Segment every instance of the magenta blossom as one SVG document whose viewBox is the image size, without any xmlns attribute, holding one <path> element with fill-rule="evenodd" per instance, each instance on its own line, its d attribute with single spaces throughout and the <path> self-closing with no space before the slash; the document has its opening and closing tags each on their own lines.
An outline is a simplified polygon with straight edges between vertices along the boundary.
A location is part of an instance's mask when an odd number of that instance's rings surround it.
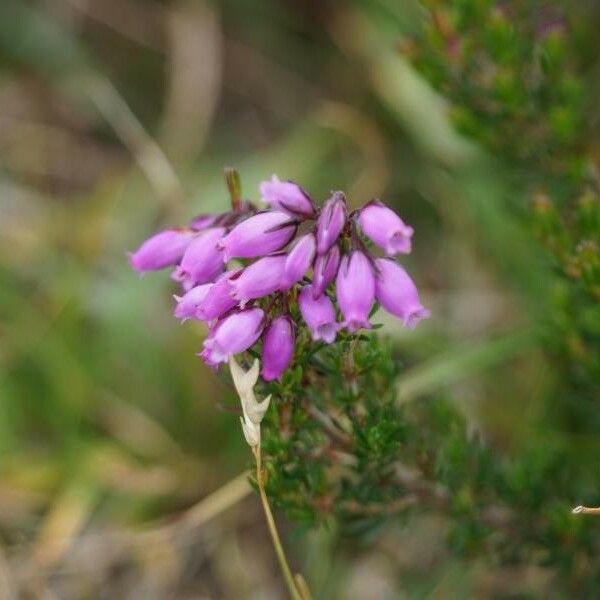
<svg viewBox="0 0 600 600">
<path fill-rule="evenodd" d="M 222 215 L 210 214 L 203 214 L 195 217 L 191 220 L 189 224 L 190 228 L 196 231 L 201 231 L 213 226 L 219 219 Z"/>
<path fill-rule="evenodd" d="M 312 265 L 316 249 L 316 242 L 313 234 L 306 234 L 298 240 L 287 256 L 280 288 L 282 290 L 286 290 L 290 288 L 304 277 Z"/>
<path fill-rule="evenodd" d="M 271 181 L 265 181 L 260 184 L 260 193 L 265 203 L 269 204 L 271 208 L 285 212 L 294 216 L 311 217 L 315 215 L 315 209 L 311 199 L 301 187 L 295 183 L 290 181 L 283 182 L 275 175 L 273 175 Z"/>
<path fill-rule="evenodd" d="M 182 258 L 187 248 L 195 237 L 195 232 L 190 229 L 182 229 L 170 229 L 162 231 L 150 237 L 134 252 L 129 254 L 129 261 L 131 266 L 138 272 L 143 272 L 162 269 L 167 267 L 176 265 Z"/>
<path fill-rule="evenodd" d="M 315 299 L 310 285 L 302 287 L 298 299 L 300 311 L 305 322 L 310 330 L 313 341 L 322 340 L 328 343 L 332 343 L 335 339 L 339 326 L 336 320 L 335 309 L 329 297 L 324 294 Z"/>
<path fill-rule="evenodd" d="M 319 254 L 324 254 L 337 240 L 344 227 L 346 220 L 346 204 L 345 195 L 341 192 L 334 192 L 330 199 L 324 205 L 321 211 L 317 224 L 317 250 Z"/>
<path fill-rule="evenodd" d="M 263 336 L 262 361 L 262 368 L 261 373 L 264 380 L 269 381 L 281 379 L 284 372 L 288 367 L 293 357 L 295 340 L 294 331 L 294 324 L 289 316 L 279 316 L 273 320 L 266 330 Z"/>
<path fill-rule="evenodd" d="M 400 318 L 405 326 L 413 330 L 421 320 L 430 317 L 430 311 L 421 305 L 418 293 L 415 284 L 403 268 L 392 260 L 379 258 L 374 262 L 377 270 L 376 285 L 376 298 L 385 310 Z"/>
<path fill-rule="evenodd" d="M 396 213 L 378 201 L 372 201 L 359 211 L 358 221 L 362 230 L 367 237 L 386 252 L 386 254 L 392 256 L 399 253 L 404 254 L 410 253 L 411 249 L 411 240 L 413 233 L 413 228 L 405 224 Z"/>
<path fill-rule="evenodd" d="M 375 278 L 371 262 L 363 252 L 357 250 L 342 258 L 336 281 L 336 293 L 339 306 L 345 319 L 343 324 L 352 334 L 361 328 L 371 328 L 368 318 L 375 299 Z"/>
<path fill-rule="evenodd" d="M 270 210 L 259 211 L 251 201 L 240 199 L 238 180 L 229 176 L 232 210 L 220 214 L 195 216 L 188 228 L 164 230 L 147 240 L 129 257 L 133 268 L 141 272 L 175 266 L 173 276 L 185 291 L 176 297 L 175 316 L 183 321 L 193 319 L 204 321 L 210 329 L 201 355 L 207 364 L 215 366 L 227 361 L 229 357 L 247 350 L 258 351 L 256 344 L 262 339 L 262 378 L 267 381 L 280 379 L 292 361 L 296 339 L 306 339 L 306 331 L 314 341 L 335 342 L 338 331 L 343 327 L 351 334 L 370 327 L 369 316 L 377 299 L 383 308 L 401 319 L 404 325 L 411 328 L 431 313 L 421 305 L 416 286 L 401 266 L 390 257 L 410 252 L 413 230 L 390 209 L 378 201 L 372 201 L 348 215 L 344 193 L 335 191 L 319 209 L 304 189 L 292 181 L 282 181 L 276 176 L 260 185 L 261 194 Z M 387 258 L 377 258 L 365 243 L 368 239 L 382 250 Z M 236 269 L 225 270 L 230 259 L 237 259 Z"/>
<path fill-rule="evenodd" d="M 259 307 L 246 310 L 238 311 L 233 313 L 217 323 L 211 331 L 209 336 L 204 342 L 204 348 L 200 355 L 208 365 L 215 366 L 228 361 L 230 357 L 248 349 L 257 341 L 262 331 L 264 323 L 264 313 Z"/>
<path fill-rule="evenodd" d="M 280 250 L 291 240 L 297 230 L 297 223 L 287 214 L 276 211 L 265 211 L 248 218 L 237 225 L 218 243 L 223 252 L 223 257 L 225 261 L 235 258 L 254 258 Z"/>
<path fill-rule="evenodd" d="M 213 284 L 208 283 L 198 286 L 192 288 L 182 296 L 173 295 L 173 296 L 177 303 L 174 312 L 174 316 L 182 320 L 182 322 L 190 318 L 196 318 L 196 315 L 198 308 L 206 296 Z"/>
<path fill-rule="evenodd" d="M 286 258 L 285 253 L 261 258 L 244 269 L 238 277 L 231 281 L 232 293 L 232 297 L 239 302 L 242 309 L 248 301 L 266 296 L 278 290 L 281 284 Z"/>
<path fill-rule="evenodd" d="M 208 321 L 218 318 L 237 305 L 237 301 L 231 297 L 233 290 L 231 283 L 231 279 L 237 276 L 241 273 L 241 268 L 223 273 L 210 288 L 201 303 L 200 303 L 196 312 L 196 317 L 201 320 Z"/>
<path fill-rule="evenodd" d="M 325 254 L 317 257 L 314 263 L 314 273 L 312 286 L 314 298 L 320 296 L 337 274 L 340 262 L 340 250 L 338 245 L 336 244 Z"/>
<path fill-rule="evenodd" d="M 192 285 L 201 284 L 213 281 L 223 270 L 223 261 L 221 252 L 217 245 L 225 232 L 225 228 L 210 228 L 199 234 L 188 247 L 184 254 L 180 264 L 174 272 L 173 277 L 176 281 L 184 282 Z"/>
</svg>

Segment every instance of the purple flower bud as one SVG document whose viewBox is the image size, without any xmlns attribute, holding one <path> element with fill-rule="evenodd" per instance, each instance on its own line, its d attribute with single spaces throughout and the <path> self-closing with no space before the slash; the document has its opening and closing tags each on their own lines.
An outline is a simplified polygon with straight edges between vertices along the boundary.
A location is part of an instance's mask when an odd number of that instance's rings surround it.
<svg viewBox="0 0 600 600">
<path fill-rule="evenodd" d="M 361 328 L 371 328 L 368 318 L 375 298 L 375 277 L 372 266 L 368 258 L 360 251 L 355 250 L 342 258 L 336 280 L 336 294 L 339 306 L 345 320 L 343 325 L 351 332 L 355 332 Z"/>
<path fill-rule="evenodd" d="M 184 294 L 188 292 L 196 286 L 196 284 L 193 280 L 189 279 L 185 279 L 181 281 L 179 278 L 177 268 L 171 275 L 171 279 L 180 283 Z"/>
<path fill-rule="evenodd" d="M 231 279 L 237 276 L 241 273 L 241 269 L 236 269 L 225 273 L 213 284 L 199 306 L 196 313 L 196 317 L 205 321 L 210 321 L 219 317 L 237 305 L 237 301 L 231 297 L 232 292 Z"/>
<path fill-rule="evenodd" d="M 345 195 L 341 192 L 334 192 L 330 199 L 324 204 L 317 222 L 317 249 L 319 254 L 324 254 L 337 240 L 344 227 L 346 220 L 346 206 Z"/>
<path fill-rule="evenodd" d="M 289 215 L 276 211 L 266 211 L 257 214 L 243 221 L 235 227 L 220 242 L 220 247 L 224 252 L 225 263 L 232 258 L 253 258 L 271 253 L 280 250 L 289 242 L 296 232 L 297 224 Z"/>
<path fill-rule="evenodd" d="M 213 226 L 216 222 L 222 215 L 214 214 L 203 214 L 195 217 L 190 221 L 189 226 L 192 229 L 196 231 L 201 231 Z"/>
<path fill-rule="evenodd" d="M 403 268 L 392 260 L 379 258 L 375 261 L 377 273 L 376 280 L 376 296 L 378 301 L 387 311 L 401 319 L 406 327 L 414 329 L 420 320 L 427 318 L 432 314 L 421 305 L 418 293 L 415 284 Z"/>
<path fill-rule="evenodd" d="M 259 307 L 235 312 L 216 324 L 203 344 L 204 348 L 200 355 L 207 365 L 214 366 L 227 362 L 231 356 L 247 350 L 258 340 L 263 328 L 264 313 Z"/>
<path fill-rule="evenodd" d="M 313 293 L 311 286 L 304 286 L 301 290 L 298 298 L 299 306 L 302 316 L 311 331 L 311 336 L 314 341 L 321 340 L 331 344 L 335 339 L 339 326 L 336 320 L 336 315 L 334 307 L 328 296 L 324 294 L 315 299 Z"/>
<path fill-rule="evenodd" d="M 280 255 L 267 256 L 260 259 L 251 264 L 243 270 L 239 277 L 231 281 L 232 293 L 232 297 L 240 303 L 242 309 L 248 301 L 268 295 L 278 290 L 281 284 L 286 258 L 286 254 L 278 254 Z"/>
<path fill-rule="evenodd" d="M 287 255 L 280 290 L 287 290 L 303 278 L 313 262 L 316 248 L 316 242 L 313 234 L 307 234 L 298 239 L 292 250 Z"/>
<path fill-rule="evenodd" d="M 172 276 L 177 281 L 195 284 L 201 284 L 213 281 L 223 270 L 223 261 L 221 252 L 216 244 L 222 237 L 225 231 L 225 228 L 213 228 L 207 230 L 196 237 L 184 253 L 181 263 Z"/>
<path fill-rule="evenodd" d="M 406 225 L 394 211 L 377 201 L 372 201 L 359 211 L 358 221 L 363 232 L 377 245 L 383 249 L 389 255 L 395 255 L 399 253 L 406 254 L 410 253 L 411 249 L 411 238 L 413 234 L 413 228 Z"/>
<path fill-rule="evenodd" d="M 317 256 L 314 265 L 314 273 L 312 286 L 313 294 L 315 298 L 321 295 L 337 274 L 340 261 L 340 249 L 336 243 L 326 254 Z"/>
<path fill-rule="evenodd" d="M 284 372 L 288 367 L 293 357 L 295 340 L 294 327 L 291 319 L 287 316 L 279 316 L 273 320 L 266 330 L 263 336 L 262 361 L 262 368 L 261 372 L 262 376 L 266 381 L 279 380 Z"/>
<path fill-rule="evenodd" d="M 190 229 L 169 229 L 158 233 L 149 238 L 134 252 L 129 254 L 129 261 L 132 268 L 140 272 L 156 270 L 175 265 L 179 263 L 187 248 L 195 237 L 195 232 Z"/>
<path fill-rule="evenodd" d="M 173 297 L 178 302 L 174 310 L 174 316 L 184 321 L 190 318 L 195 318 L 197 310 L 199 306 L 206 296 L 209 290 L 213 284 L 209 283 L 194 287 L 182 296 L 173 295 Z"/>
<path fill-rule="evenodd" d="M 277 176 L 273 175 L 271 181 L 265 181 L 260 184 L 260 191 L 263 201 L 271 206 L 271 208 L 285 212 L 294 216 L 300 216 L 309 217 L 314 216 L 315 210 L 311 199 L 301 187 L 292 181 L 281 182 Z"/>
</svg>

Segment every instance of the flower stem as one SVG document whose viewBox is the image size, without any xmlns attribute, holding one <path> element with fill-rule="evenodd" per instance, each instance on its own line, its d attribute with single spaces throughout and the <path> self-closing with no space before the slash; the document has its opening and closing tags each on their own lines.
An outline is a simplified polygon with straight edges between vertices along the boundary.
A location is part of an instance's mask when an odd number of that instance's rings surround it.
<svg viewBox="0 0 600 600">
<path fill-rule="evenodd" d="M 239 211 L 242 205 L 241 190 L 241 182 L 239 174 L 233 167 L 227 167 L 225 170 L 225 177 L 230 196 L 232 209 L 234 211 Z"/>
<path fill-rule="evenodd" d="M 303 578 L 299 575 L 295 576 L 303 583 L 299 585 L 294 577 L 288 564 L 268 500 L 264 486 L 262 473 L 261 449 L 260 444 L 252 449 L 256 460 L 256 478 L 265 515 L 275 551 L 287 586 L 290 594 L 293 600 L 310 600 L 310 594 Z"/>
</svg>

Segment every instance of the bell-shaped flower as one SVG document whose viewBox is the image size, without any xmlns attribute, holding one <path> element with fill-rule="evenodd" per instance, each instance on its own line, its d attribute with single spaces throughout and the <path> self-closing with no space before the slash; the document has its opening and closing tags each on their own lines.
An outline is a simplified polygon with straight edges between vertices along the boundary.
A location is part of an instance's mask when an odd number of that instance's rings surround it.
<svg viewBox="0 0 600 600">
<path fill-rule="evenodd" d="M 129 254 L 129 261 L 132 268 L 139 272 L 143 272 L 162 269 L 166 267 L 177 265 L 181 260 L 187 248 L 197 235 L 193 230 L 185 228 L 180 229 L 170 229 L 159 232 L 149 238 L 134 252 Z"/>
<path fill-rule="evenodd" d="M 190 318 L 196 318 L 197 310 L 209 291 L 213 284 L 209 283 L 194 287 L 187 292 L 182 296 L 175 295 L 173 296 L 177 303 L 174 310 L 174 316 L 182 320 L 182 322 Z"/>
<path fill-rule="evenodd" d="M 295 341 L 294 326 L 288 315 L 276 317 L 266 329 L 263 335 L 262 360 L 262 376 L 266 381 L 279 380 L 289 365 L 293 357 Z"/>
<path fill-rule="evenodd" d="M 285 213 L 277 211 L 265 211 L 248 218 L 237 225 L 224 237 L 220 240 L 219 245 L 223 252 L 223 258 L 226 262 L 233 258 L 253 258 L 265 255 L 282 249 L 294 237 L 297 227 L 297 222 Z"/>
<path fill-rule="evenodd" d="M 264 321 L 264 312 L 258 308 L 253 308 L 234 312 L 217 323 L 212 329 L 209 336 L 204 342 L 204 348 L 200 355 L 208 365 L 213 366 L 228 362 L 229 358 L 250 348 L 257 340 L 262 332 Z"/>
<path fill-rule="evenodd" d="M 260 191 L 263 201 L 271 206 L 273 209 L 285 212 L 294 216 L 305 217 L 312 217 L 315 213 L 315 209 L 312 200 L 304 190 L 297 184 L 291 181 L 280 181 L 275 174 L 270 181 L 265 181 L 260 184 Z"/>
<path fill-rule="evenodd" d="M 346 204 L 345 195 L 341 192 L 334 192 L 332 196 L 327 200 L 322 209 L 317 222 L 317 250 L 320 255 L 326 253 L 329 249 L 337 240 L 344 227 L 346 220 Z"/>
<path fill-rule="evenodd" d="M 225 228 L 211 228 L 199 234 L 188 247 L 184 254 L 180 264 L 172 275 L 173 279 L 189 285 L 196 285 L 211 282 L 223 271 L 223 263 L 222 254 L 217 245 L 225 232 Z"/>
<path fill-rule="evenodd" d="M 313 341 L 322 340 L 328 343 L 332 343 L 335 339 L 339 326 L 336 320 L 336 315 L 334 306 L 328 296 L 324 294 L 316 298 L 313 297 L 312 285 L 302 287 L 298 299 L 299 306 L 301 314 L 311 333 Z"/>
<path fill-rule="evenodd" d="M 285 254 L 264 257 L 256 261 L 245 268 L 238 277 L 229 281 L 232 288 L 232 296 L 240 305 L 243 308 L 248 301 L 266 296 L 278 290 L 281 284 L 286 258 Z"/>
<path fill-rule="evenodd" d="M 406 327 L 414 329 L 421 320 L 429 317 L 431 313 L 421 305 L 417 289 L 413 281 L 402 267 L 392 260 L 380 258 L 375 260 L 376 276 L 376 297 L 381 306 L 390 313 L 400 318 Z"/>
<path fill-rule="evenodd" d="M 349 255 L 345 255 L 341 261 L 336 280 L 336 295 L 339 307 L 345 319 L 343 325 L 352 333 L 361 328 L 371 328 L 368 318 L 375 299 L 375 277 L 372 264 L 362 251 L 354 250 Z"/>
<path fill-rule="evenodd" d="M 313 277 L 312 288 L 314 297 L 320 296 L 337 274 L 340 262 L 340 250 L 338 245 L 336 244 L 325 254 L 317 256 L 315 261 L 313 270 L 314 272 Z"/>
<path fill-rule="evenodd" d="M 291 251 L 287 254 L 280 289 L 287 290 L 302 279 L 309 269 L 312 264 L 316 250 L 316 241 L 313 234 L 307 234 L 298 239 Z"/>
<path fill-rule="evenodd" d="M 241 269 L 236 269 L 223 273 L 210 288 L 202 301 L 199 305 L 196 312 L 196 317 L 201 320 L 206 321 L 210 321 L 221 316 L 234 307 L 239 303 L 231 295 L 233 290 L 231 283 L 231 279 L 237 276 L 241 273 Z"/>
<path fill-rule="evenodd" d="M 196 231 L 202 231 L 214 226 L 217 221 L 222 217 L 222 215 L 216 214 L 202 214 L 196 216 L 190 221 L 189 226 L 192 229 Z"/>
<path fill-rule="evenodd" d="M 372 201 L 359 211 L 358 222 L 365 235 L 378 246 L 384 250 L 387 255 L 406 254 L 410 253 L 411 249 L 411 239 L 414 231 L 412 227 L 406 225 L 394 211 L 378 201 Z"/>
</svg>

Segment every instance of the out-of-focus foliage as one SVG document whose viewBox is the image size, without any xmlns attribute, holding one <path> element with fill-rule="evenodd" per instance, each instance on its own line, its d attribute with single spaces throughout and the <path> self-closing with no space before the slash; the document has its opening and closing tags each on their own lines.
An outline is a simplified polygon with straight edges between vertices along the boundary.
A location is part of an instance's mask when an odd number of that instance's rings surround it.
<svg viewBox="0 0 600 600">
<path fill-rule="evenodd" d="M 528 193 L 527 208 L 534 231 L 552 253 L 554 265 L 564 277 L 564 281 L 556 284 L 551 329 L 546 338 L 551 350 L 561 362 L 573 386 L 567 393 L 576 393 L 580 404 L 590 402 L 600 395 L 600 209 L 600 177 L 596 129 L 589 126 L 596 114 L 593 98 L 586 89 L 586 78 L 596 73 L 598 16 L 585 4 L 554 2 L 503 2 L 495 0 L 469 0 L 462 2 L 438 2 L 433 0 L 422 2 L 427 11 L 421 35 L 404 44 L 404 50 L 419 70 L 451 103 L 451 117 L 459 131 L 478 140 L 485 148 L 511 166 L 520 187 Z M 584 407 L 579 416 L 579 424 L 584 427 L 590 418 L 598 422 Z"/>
<path fill-rule="evenodd" d="M 236 480 L 206 504 L 197 503 L 249 465 L 227 376 L 214 376 L 195 355 L 206 332 L 190 323 L 180 328 L 169 315 L 171 284 L 164 276 L 137 278 L 128 269 L 125 255 L 153 230 L 226 205 L 222 166 L 234 163 L 242 175 L 245 195 L 257 200 L 257 183 L 273 173 L 300 181 L 316 198 L 343 188 L 354 206 L 379 195 L 415 228 L 414 253 L 406 262 L 435 317 L 409 335 L 385 320 L 380 342 L 342 343 L 341 358 L 325 348 L 288 375 L 265 432 L 270 495 L 296 525 L 318 525 L 304 536 L 283 535 L 293 563 L 305 574 L 316 597 L 343 598 L 550 596 L 592 598 L 598 588 L 600 522 L 569 515 L 574 504 L 600 504 L 598 381 L 599 341 L 598 281 L 597 16 L 594 2 L 453 0 L 421 3 L 412 0 L 298 1 L 4 0 L 0 3 L 0 569 L 0 589 L 65 597 L 280 597 L 276 568 L 256 500 Z M 355 376 L 368 394 L 356 402 Z M 340 421 L 325 422 L 309 406 Z"/>
</svg>

